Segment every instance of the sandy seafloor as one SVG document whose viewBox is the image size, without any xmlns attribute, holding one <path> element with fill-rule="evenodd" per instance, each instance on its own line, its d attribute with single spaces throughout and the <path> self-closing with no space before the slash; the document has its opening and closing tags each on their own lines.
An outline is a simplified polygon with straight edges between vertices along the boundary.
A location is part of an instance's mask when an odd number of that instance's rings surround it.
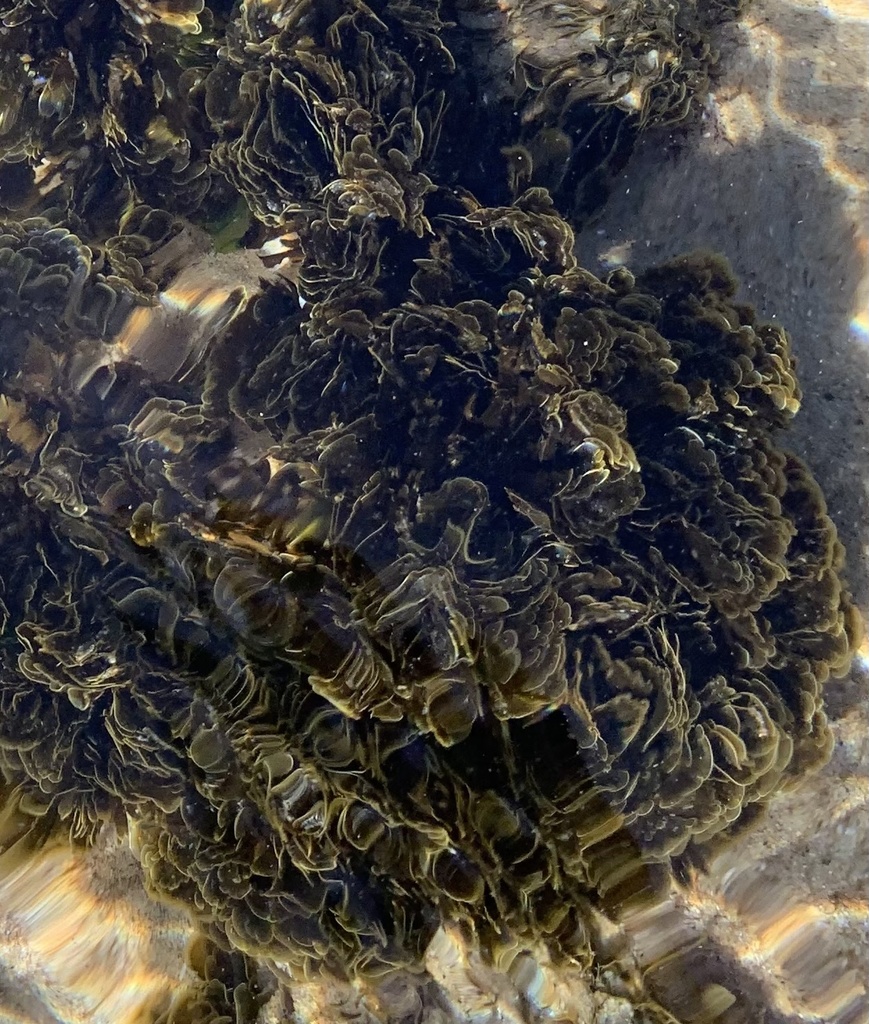
<svg viewBox="0 0 869 1024">
<path fill-rule="evenodd" d="M 869 611 L 869 0 L 755 0 L 748 14 L 722 37 L 722 71 L 701 123 L 685 131 L 648 133 L 617 185 L 603 214 L 577 240 L 583 262 L 593 270 L 624 263 L 636 270 L 691 249 L 710 248 L 731 259 L 747 299 L 790 331 L 806 396 L 789 441 L 819 477 L 847 551 L 847 578 L 865 617 Z M 708 959 L 728 963 L 733 986 L 750 992 L 757 1024 L 867 1024 L 869 1020 L 869 657 L 865 644 L 852 676 L 827 688 L 837 742 L 829 765 L 794 792 L 779 796 L 763 823 L 720 855 L 682 893 L 647 919 L 628 923 L 639 965 L 654 959 L 662 935 L 696 934 Z M 183 977 L 182 954 L 188 931 L 179 913 L 145 901 L 131 852 L 107 839 L 105 847 L 74 861 L 58 850 L 0 880 L 0 1024 L 133 1023 L 138 1009 Z M 578 992 L 554 1016 L 580 1024 L 631 1024 L 629 1003 Z M 475 998 L 469 981 L 454 1020 L 505 1021 L 520 1002 L 532 1019 L 553 1019 L 544 1005 L 536 1015 L 523 1000 Z M 309 1012 L 298 1005 L 293 1020 L 328 1021 L 313 1005 Z"/>
</svg>

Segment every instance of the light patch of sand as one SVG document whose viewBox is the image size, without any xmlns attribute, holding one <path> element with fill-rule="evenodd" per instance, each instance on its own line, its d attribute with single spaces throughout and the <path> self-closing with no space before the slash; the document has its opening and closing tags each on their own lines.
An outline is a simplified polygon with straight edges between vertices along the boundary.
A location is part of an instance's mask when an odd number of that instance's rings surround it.
<svg viewBox="0 0 869 1024">
<path fill-rule="evenodd" d="M 140 1024 L 151 1019 L 151 1011 L 160 1009 L 179 986 L 194 976 L 183 960 L 191 929 L 186 915 L 150 901 L 145 895 L 141 869 L 128 845 L 108 830 L 99 844 L 89 851 L 71 850 L 64 844 L 52 844 L 23 864 L 4 872 L 0 862 L 0 1024 Z"/>
</svg>

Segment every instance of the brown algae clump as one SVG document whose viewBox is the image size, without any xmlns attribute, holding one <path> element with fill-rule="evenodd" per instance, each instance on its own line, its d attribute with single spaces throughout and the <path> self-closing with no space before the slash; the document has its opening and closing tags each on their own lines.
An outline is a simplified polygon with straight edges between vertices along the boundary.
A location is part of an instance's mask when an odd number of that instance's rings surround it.
<svg viewBox="0 0 869 1024">
<path fill-rule="evenodd" d="M 786 334 L 737 302 L 728 266 L 712 253 L 687 256 L 636 277 L 621 269 L 602 280 L 577 265 L 565 191 L 513 173 L 535 126 L 576 136 L 573 118 L 613 110 L 631 133 L 635 106 L 653 120 L 682 116 L 704 72 L 702 45 L 657 77 L 638 40 L 604 46 L 574 102 L 558 91 L 564 67 L 538 85 L 517 77 L 515 130 L 490 189 L 458 151 L 458 105 L 486 76 L 460 58 L 477 33 L 502 32 L 487 5 L 387 4 L 334 3 L 244 3 L 220 16 L 207 5 L 117 4 L 109 37 L 130 59 L 166 47 L 178 64 L 149 81 L 158 106 L 168 76 L 194 74 L 183 153 L 101 142 L 118 209 L 80 215 L 72 184 L 50 208 L 33 180 L 0 230 L 0 495 L 8 513 L 0 526 L 0 766 L 5 783 L 0 843 L 10 864 L 58 833 L 88 844 L 107 821 L 129 834 L 153 894 L 188 908 L 202 929 L 190 961 L 201 981 L 164 1010 L 166 1020 L 254 1019 L 275 980 L 300 979 L 316 971 L 351 980 L 422 968 L 427 948 L 445 923 L 466 929 L 493 963 L 527 945 L 590 968 L 595 958 L 594 921 L 649 893 L 674 856 L 720 833 L 829 753 L 822 684 L 849 664 L 857 619 L 839 578 L 843 552 L 809 470 L 778 443 L 801 400 Z M 269 232 L 294 233 L 298 264 L 291 275 L 264 265 L 257 288 L 218 286 L 185 212 L 205 222 L 242 198 L 250 205 L 262 254 Z M 60 4 L 19 4 L 4 23 L 48 54 Z M 651 41 L 663 54 L 668 30 L 685 40 L 693 5 L 668 14 L 650 4 Z M 61 141 L 10 125 L 9 167 Z M 89 91 L 82 118 L 118 116 L 118 99 Z M 624 21 L 586 14 L 580 49 Z M 605 174 L 610 148 L 586 156 L 581 175 Z M 642 84 L 616 83 L 618 61 L 630 55 Z M 506 4 L 508 28 L 518 38 L 523 7 Z"/>
</svg>

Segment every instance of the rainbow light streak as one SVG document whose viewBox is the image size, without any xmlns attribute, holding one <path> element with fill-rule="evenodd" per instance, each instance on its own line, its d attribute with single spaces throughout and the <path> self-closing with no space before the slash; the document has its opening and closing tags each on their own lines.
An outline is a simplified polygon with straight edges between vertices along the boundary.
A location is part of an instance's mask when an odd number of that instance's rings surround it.
<svg viewBox="0 0 869 1024">
<path fill-rule="evenodd" d="M 852 341 L 865 345 L 869 345 L 869 307 L 854 315 L 849 323 L 849 333 Z"/>
</svg>

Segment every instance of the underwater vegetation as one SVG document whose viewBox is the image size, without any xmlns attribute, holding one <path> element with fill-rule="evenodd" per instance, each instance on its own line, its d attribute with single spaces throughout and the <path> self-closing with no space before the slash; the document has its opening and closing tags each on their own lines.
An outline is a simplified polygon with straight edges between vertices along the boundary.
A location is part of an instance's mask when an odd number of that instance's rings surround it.
<svg viewBox="0 0 869 1024">
<path fill-rule="evenodd" d="M 458 922 L 495 962 L 541 940 L 555 957 L 595 967 L 594 919 L 651 897 L 673 858 L 747 820 L 772 792 L 824 760 L 830 747 L 822 685 L 850 664 L 857 619 L 839 576 L 843 554 L 816 481 L 779 440 L 801 399 L 786 332 L 755 320 L 722 258 L 694 253 L 637 277 L 618 269 L 602 280 L 576 263 L 573 226 L 594 207 L 643 125 L 684 119 L 712 67 L 708 30 L 729 8 L 717 4 L 286 0 L 83 3 L 25 0 L 0 5 L 0 318 L 0 623 L 0 849 L 8 866 L 59 834 L 89 844 L 106 822 L 128 832 L 154 896 L 187 906 L 202 930 L 190 960 L 202 981 L 161 1010 L 160 1021 L 253 1020 L 274 986 L 319 972 L 353 978 L 417 969 L 440 926 Z M 259 286 L 224 290 L 194 331 L 189 317 L 155 323 L 204 230 L 265 254 L 292 251 L 285 266 L 265 256 Z"/>
</svg>

